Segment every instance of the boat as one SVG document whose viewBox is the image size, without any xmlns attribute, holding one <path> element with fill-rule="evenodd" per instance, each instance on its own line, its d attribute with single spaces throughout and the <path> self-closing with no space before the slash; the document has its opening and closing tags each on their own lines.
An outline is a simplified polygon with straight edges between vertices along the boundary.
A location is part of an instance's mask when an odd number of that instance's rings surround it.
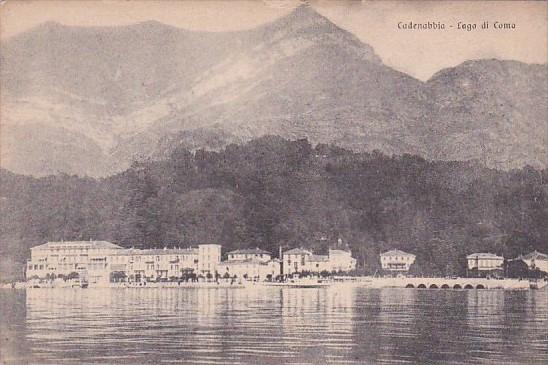
<svg viewBox="0 0 548 365">
<path fill-rule="evenodd" d="M 290 279 L 286 281 L 282 282 L 261 282 L 260 285 L 265 286 L 283 287 L 298 288 L 320 288 L 332 286 L 333 282 L 327 279 L 315 278 L 300 278 L 298 279 Z"/>
</svg>

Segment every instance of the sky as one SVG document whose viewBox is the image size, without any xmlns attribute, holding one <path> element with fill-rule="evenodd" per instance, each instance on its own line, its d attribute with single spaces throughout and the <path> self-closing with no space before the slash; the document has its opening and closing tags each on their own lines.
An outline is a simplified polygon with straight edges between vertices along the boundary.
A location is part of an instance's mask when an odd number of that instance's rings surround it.
<svg viewBox="0 0 548 365">
<path fill-rule="evenodd" d="M 372 46 L 385 64 L 425 81 L 442 68 L 451 67 L 470 59 L 491 58 L 516 60 L 528 63 L 546 63 L 548 59 L 548 2 L 534 1 L 445 1 L 441 2 L 425 1 L 331 1 L 320 0 L 306 2 L 338 26 L 351 32 L 364 42 Z M 200 31 L 230 31 L 253 28 L 287 14 L 303 2 L 295 0 L 219 1 L 109 1 L 80 0 L 64 1 L 40 0 L 36 1 L 0 0 L 0 38 L 4 40 L 46 21 L 55 21 L 66 25 L 89 26 L 106 26 L 125 25 L 149 20 L 153 20 L 185 29 Z M 447 26 L 444 31 L 427 30 L 423 31 L 398 29 L 398 22 L 410 23 L 441 22 Z M 515 30 L 495 30 L 491 28 L 495 21 L 515 24 Z M 469 31 L 457 29 L 458 21 L 469 24 L 476 23 L 476 30 Z M 482 30 L 479 25 L 487 20 L 491 25 L 490 29 Z"/>
</svg>

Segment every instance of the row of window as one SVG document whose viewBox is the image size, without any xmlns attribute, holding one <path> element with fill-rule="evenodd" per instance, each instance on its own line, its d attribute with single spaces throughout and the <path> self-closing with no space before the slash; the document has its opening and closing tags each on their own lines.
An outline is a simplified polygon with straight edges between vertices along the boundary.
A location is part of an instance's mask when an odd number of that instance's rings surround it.
<svg viewBox="0 0 548 365">
<path fill-rule="evenodd" d="M 28 270 L 42 270 L 44 269 L 44 265 L 28 265 Z"/>
<path fill-rule="evenodd" d="M 266 254 L 231 254 L 228 256 L 232 259 L 233 259 L 241 258 L 243 255 L 244 259 L 246 259 L 255 257 L 256 258 L 262 258 L 266 257 Z M 268 256 L 270 256 L 269 254 Z"/>
<path fill-rule="evenodd" d="M 469 259 L 469 265 L 473 267 L 476 267 L 476 264 L 477 262 L 480 267 L 497 267 L 502 265 L 502 261 L 496 260 L 473 260 Z"/>
<path fill-rule="evenodd" d="M 156 255 L 153 260 L 158 261 L 156 262 L 169 260 L 172 261 L 177 260 L 181 260 L 185 261 L 188 260 L 192 260 L 195 255 Z M 112 256 L 111 259 L 112 262 L 126 262 L 128 258 L 132 261 L 140 262 L 142 257 L 145 257 L 145 261 L 153 259 L 149 256 L 142 255 L 128 256 L 123 256 Z M 194 260 L 197 261 L 197 259 Z"/>
<path fill-rule="evenodd" d="M 413 257 L 409 256 L 381 256 L 381 261 L 394 261 L 392 260 L 401 261 L 412 261 Z"/>
</svg>

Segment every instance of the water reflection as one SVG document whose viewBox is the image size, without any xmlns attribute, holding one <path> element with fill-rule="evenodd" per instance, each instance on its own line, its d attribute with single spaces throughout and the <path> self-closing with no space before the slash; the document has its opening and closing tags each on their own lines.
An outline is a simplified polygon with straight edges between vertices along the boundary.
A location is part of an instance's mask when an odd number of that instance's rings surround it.
<svg viewBox="0 0 548 365">
<path fill-rule="evenodd" d="M 10 291 L 3 308 L 21 313 L 9 321 L 11 330 L 24 348 L 10 347 L 11 357 L 23 361 L 25 352 L 35 364 L 123 363 L 234 364 L 303 364 L 466 363 L 542 364 L 548 360 L 546 329 L 548 325 L 548 292 L 527 292 L 390 289 L 342 288 L 316 289 L 260 288 L 252 290 L 238 289 L 148 289 L 40 289 L 23 292 Z M 2 318 L 2 329 L 7 328 L 9 322 Z"/>
</svg>

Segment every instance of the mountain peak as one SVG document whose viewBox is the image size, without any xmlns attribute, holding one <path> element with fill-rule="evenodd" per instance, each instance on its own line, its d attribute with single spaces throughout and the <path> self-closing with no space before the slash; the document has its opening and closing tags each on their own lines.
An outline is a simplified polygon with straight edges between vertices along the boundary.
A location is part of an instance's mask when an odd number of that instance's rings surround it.
<svg viewBox="0 0 548 365">
<path fill-rule="evenodd" d="M 321 21 L 330 22 L 330 21 L 319 13 L 311 6 L 307 4 L 303 4 L 298 6 L 287 16 L 297 18 L 311 18 L 316 19 Z"/>
<path fill-rule="evenodd" d="M 299 28 L 312 27 L 315 29 L 322 26 L 326 26 L 332 29 L 340 29 L 328 19 L 315 10 L 312 6 L 304 4 L 297 7 L 292 11 L 286 15 L 273 22 L 273 24 L 283 25 L 287 27 L 294 28 Z"/>
<path fill-rule="evenodd" d="M 351 33 L 339 27 L 326 17 L 321 14 L 309 5 L 304 4 L 297 7 L 291 12 L 284 16 L 270 23 L 266 24 L 262 27 L 261 37 L 271 40 L 290 39 L 306 39 L 309 41 L 313 41 L 322 48 L 336 47 L 348 53 L 358 56 L 361 60 L 382 65 L 381 59 L 375 53 L 372 47 L 363 42 Z"/>
</svg>

